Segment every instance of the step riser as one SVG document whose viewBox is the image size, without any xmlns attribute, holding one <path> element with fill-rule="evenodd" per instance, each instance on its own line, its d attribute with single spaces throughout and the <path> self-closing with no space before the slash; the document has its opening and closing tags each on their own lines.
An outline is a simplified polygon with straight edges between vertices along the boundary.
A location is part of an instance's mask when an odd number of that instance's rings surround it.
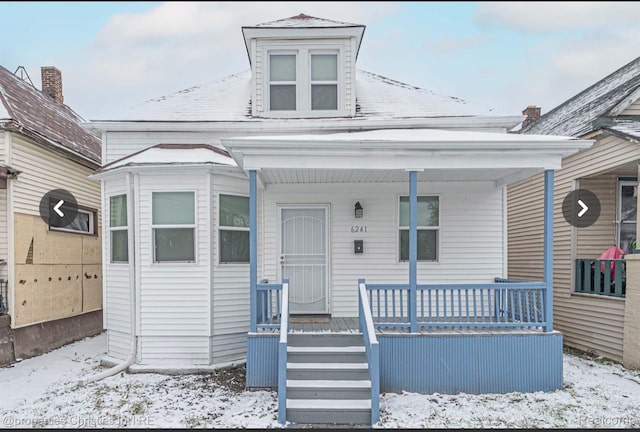
<svg viewBox="0 0 640 432">
<path fill-rule="evenodd" d="M 312 352 L 308 353 L 287 353 L 287 362 L 294 363 L 367 363 L 367 358 L 365 353 L 325 353 Z"/>
<path fill-rule="evenodd" d="M 287 420 L 294 423 L 315 424 L 370 424 L 371 420 L 371 410 L 365 410 L 335 411 L 321 410 L 287 409 Z"/>
<path fill-rule="evenodd" d="M 287 379 L 290 380 L 369 380 L 369 372 L 366 370 L 323 370 L 313 369 L 297 370 L 287 369 Z"/>
<path fill-rule="evenodd" d="M 324 399 L 328 400 L 349 399 L 371 399 L 371 390 L 367 388 L 344 388 L 318 389 L 304 388 L 306 389 L 294 388 L 287 388 L 287 399 Z"/>
<path fill-rule="evenodd" d="M 307 347 L 333 347 L 360 346 L 364 346 L 363 337 L 362 335 L 352 334 L 320 334 L 316 335 L 312 334 L 288 334 L 288 346 Z"/>
</svg>

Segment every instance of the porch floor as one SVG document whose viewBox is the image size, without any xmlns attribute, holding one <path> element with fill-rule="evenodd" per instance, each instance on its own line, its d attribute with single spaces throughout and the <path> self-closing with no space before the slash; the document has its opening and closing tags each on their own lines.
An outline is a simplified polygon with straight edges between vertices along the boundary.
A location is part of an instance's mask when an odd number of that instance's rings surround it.
<svg viewBox="0 0 640 432">
<path fill-rule="evenodd" d="M 289 333 L 336 333 L 359 334 L 358 317 L 331 317 L 328 322 L 289 322 Z M 499 328 L 495 327 L 487 328 L 466 328 L 465 323 L 456 323 L 459 328 L 426 328 L 419 331 L 419 334 L 484 334 L 543 334 L 543 330 L 535 328 Z M 376 328 L 376 334 L 409 334 L 406 329 L 400 328 Z M 279 329 L 260 329 L 258 333 L 279 333 Z"/>
</svg>

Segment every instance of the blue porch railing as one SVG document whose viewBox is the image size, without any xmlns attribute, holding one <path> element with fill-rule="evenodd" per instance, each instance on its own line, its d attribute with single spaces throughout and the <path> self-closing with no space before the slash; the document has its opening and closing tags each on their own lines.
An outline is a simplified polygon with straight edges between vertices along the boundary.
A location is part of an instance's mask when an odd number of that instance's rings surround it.
<svg viewBox="0 0 640 432">
<path fill-rule="evenodd" d="M 601 260 L 597 259 L 576 259 L 575 270 L 575 292 L 580 293 L 594 294 L 617 297 L 625 297 L 626 293 L 626 282 L 625 261 L 622 259 Z"/>
<path fill-rule="evenodd" d="M 379 345 L 376 335 L 370 307 L 364 307 L 365 304 L 370 304 L 367 295 L 366 285 L 363 279 L 360 279 L 358 283 L 359 299 L 359 328 L 364 338 L 366 354 L 369 367 L 369 373 L 371 384 L 371 424 L 373 425 L 379 421 L 379 400 L 380 386 Z"/>
<path fill-rule="evenodd" d="M 282 310 L 280 326 L 280 336 L 278 350 L 278 421 L 282 424 L 286 424 L 286 389 L 287 385 L 286 381 L 287 363 L 287 346 L 289 311 L 289 302 L 288 298 L 289 286 L 289 279 L 284 279 L 282 285 Z"/>
<path fill-rule="evenodd" d="M 490 284 L 437 284 L 416 286 L 416 327 L 420 330 L 448 330 L 494 328 L 545 328 L 545 282 L 504 282 Z M 365 284 L 365 288 L 369 292 L 368 300 L 375 328 L 411 331 L 411 309 L 410 286 L 406 284 Z"/>
<path fill-rule="evenodd" d="M 257 329 L 280 329 L 281 303 L 281 293 L 283 289 L 283 284 L 265 283 L 258 283 L 256 289 L 257 293 L 256 297 L 257 321 Z"/>
</svg>

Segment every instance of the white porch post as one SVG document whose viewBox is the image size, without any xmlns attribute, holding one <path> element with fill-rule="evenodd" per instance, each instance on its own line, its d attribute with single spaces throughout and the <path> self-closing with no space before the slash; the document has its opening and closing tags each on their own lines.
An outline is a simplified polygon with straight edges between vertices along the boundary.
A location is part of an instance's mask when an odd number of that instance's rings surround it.
<svg viewBox="0 0 640 432">
<path fill-rule="evenodd" d="M 255 333 L 257 330 L 257 271 L 257 198 L 256 200 L 257 186 L 256 170 L 249 170 L 250 196 L 249 222 L 250 228 L 250 332 Z"/>
<path fill-rule="evenodd" d="M 417 332 L 417 243 L 417 171 L 409 171 L 410 181 L 409 211 L 410 217 L 409 242 L 409 301 L 408 308 L 411 334 Z"/>
<path fill-rule="evenodd" d="M 553 331 L 553 263 L 554 215 L 554 170 L 545 170 L 544 177 L 544 251 L 543 279 L 545 284 L 545 332 L 549 332 Z"/>
</svg>

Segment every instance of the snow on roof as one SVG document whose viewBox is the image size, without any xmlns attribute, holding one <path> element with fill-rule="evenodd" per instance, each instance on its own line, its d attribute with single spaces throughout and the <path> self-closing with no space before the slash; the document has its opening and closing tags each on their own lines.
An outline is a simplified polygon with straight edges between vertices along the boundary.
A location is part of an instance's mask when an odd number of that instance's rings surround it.
<svg viewBox="0 0 640 432">
<path fill-rule="evenodd" d="M 576 136 L 580 136 L 592 130 L 592 122 L 601 116 L 607 115 L 609 111 L 628 95 L 640 86 L 640 56 L 634 60 L 547 113 L 521 132 L 527 134 L 552 134 Z"/>
<path fill-rule="evenodd" d="M 56 101 L 24 81 L 0 65 L 0 119 L 10 120 L 22 128 L 24 132 L 43 140 L 55 147 L 60 148 L 72 154 L 78 154 L 98 164 L 101 160 L 101 140 L 79 124 L 85 120 L 65 104 Z"/>
<path fill-rule="evenodd" d="M 438 129 L 385 129 L 379 130 L 360 132 L 326 134 L 320 135 L 309 135 L 254 136 L 228 138 L 229 140 L 283 142 L 311 141 L 316 142 L 368 142 L 372 143 L 387 142 L 428 142 L 443 143 L 466 142 L 481 143 L 504 142 L 546 142 L 569 141 L 577 142 L 584 141 L 573 137 L 549 135 L 525 135 L 491 132 L 469 131 L 454 131 Z"/>
<path fill-rule="evenodd" d="M 279 119 L 257 118 L 251 116 L 251 72 L 247 70 L 207 84 L 196 86 L 165 96 L 149 100 L 131 109 L 121 118 L 115 118 L 111 120 L 140 121 L 194 121 L 235 122 L 250 121 L 295 122 L 297 119 Z M 431 91 L 387 78 L 373 73 L 358 70 L 356 74 L 356 118 L 377 120 L 388 119 L 496 116 L 489 110 L 476 108 L 463 99 L 441 95 Z"/>
<path fill-rule="evenodd" d="M 627 122 L 619 122 L 613 126 L 605 127 L 605 129 L 618 133 L 635 140 L 640 140 L 640 121 L 629 121 Z"/>
<path fill-rule="evenodd" d="M 212 146 L 206 145 L 159 144 L 110 163 L 102 167 L 98 172 L 103 172 L 125 166 L 160 165 L 198 165 L 207 164 L 231 166 L 236 166 L 235 162 L 226 151 L 220 149 Z"/>
<path fill-rule="evenodd" d="M 363 25 L 337 21 L 314 17 L 301 13 L 301 14 L 291 17 L 268 22 L 263 23 L 252 26 L 247 26 L 247 28 L 253 27 L 260 28 L 289 28 L 293 27 L 310 28 L 310 27 L 317 28 L 353 27 L 364 27 Z"/>
</svg>

